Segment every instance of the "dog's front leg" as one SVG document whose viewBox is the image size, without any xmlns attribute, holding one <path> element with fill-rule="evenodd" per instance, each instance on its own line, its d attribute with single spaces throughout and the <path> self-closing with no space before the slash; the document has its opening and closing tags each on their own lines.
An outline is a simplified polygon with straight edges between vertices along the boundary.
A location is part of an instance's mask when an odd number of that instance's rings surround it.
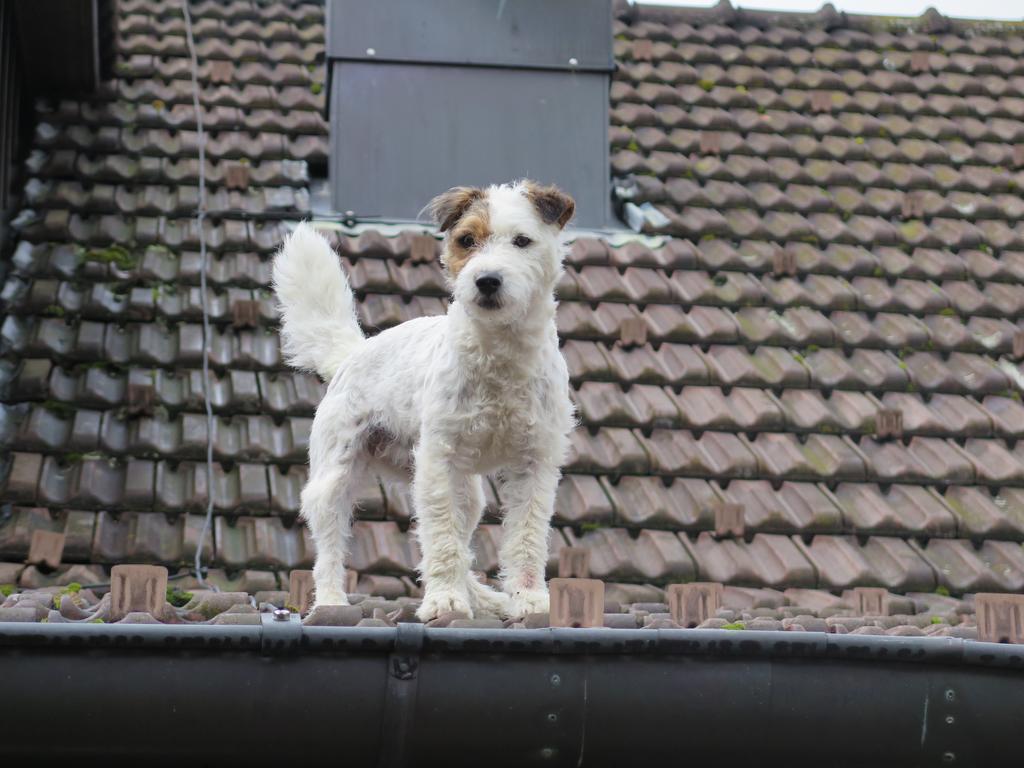
<svg viewBox="0 0 1024 768">
<path fill-rule="evenodd" d="M 473 616 L 468 582 L 472 558 L 467 530 L 472 522 L 469 517 L 476 512 L 469 507 L 478 479 L 455 468 L 448 457 L 428 447 L 423 447 L 415 453 L 413 491 L 418 536 L 422 555 L 420 570 L 424 586 L 424 597 L 417 614 L 425 622 L 443 613 L 455 611 Z"/>
<path fill-rule="evenodd" d="M 512 604 L 511 616 L 520 617 L 530 613 L 549 611 L 549 597 L 544 578 L 548 554 L 548 541 L 556 491 L 560 473 L 556 466 L 534 464 L 528 468 L 506 473 L 503 477 L 501 492 L 504 507 L 503 536 L 499 554 L 502 586 L 505 592 L 511 596 Z"/>
</svg>

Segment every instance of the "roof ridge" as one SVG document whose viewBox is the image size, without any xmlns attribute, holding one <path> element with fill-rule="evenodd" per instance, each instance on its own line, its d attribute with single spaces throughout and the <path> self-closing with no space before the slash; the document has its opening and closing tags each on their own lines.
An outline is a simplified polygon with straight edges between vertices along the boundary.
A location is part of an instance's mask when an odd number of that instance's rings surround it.
<svg viewBox="0 0 1024 768">
<path fill-rule="evenodd" d="M 1024 33 L 1024 14 L 1020 20 L 967 19 L 947 17 L 931 6 L 918 17 L 889 16 L 851 13 L 837 10 L 832 3 L 827 2 L 816 12 L 807 12 L 746 9 L 735 5 L 729 0 L 720 0 L 715 6 L 701 7 L 688 5 L 658 6 L 639 3 L 632 4 L 626 0 L 615 0 L 615 17 L 626 23 L 645 21 L 667 23 L 690 22 L 701 24 L 748 25 L 757 27 L 784 26 L 799 28 L 847 28 L 873 32 L 882 29 L 934 34 L 946 32 L 1010 31 Z"/>
</svg>

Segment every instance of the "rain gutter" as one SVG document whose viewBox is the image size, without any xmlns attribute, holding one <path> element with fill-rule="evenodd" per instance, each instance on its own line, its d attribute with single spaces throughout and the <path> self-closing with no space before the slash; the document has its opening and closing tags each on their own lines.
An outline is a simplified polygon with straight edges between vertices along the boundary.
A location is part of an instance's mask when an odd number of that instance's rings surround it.
<svg viewBox="0 0 1024 768">
<path fill-rule="evenodd" d="M 627 766 L 649 764 L 733 765 L 743 763 L 828 766 L 1014 765 L 1024 721 L 1024 647 L 945 638 L 712 630 L 539 629 L 535 630 L 426 628 L 415 623 L 388 627 L 314 627 L 261 615 L 261 625 L 217 626 L 0 623 L 0 757 L 102 757 L 106 766 L 146 759 L 159 763 L 199 757 L 203 765 L 271 765 L 326 756 L 345 766 Z"/>
</svg>

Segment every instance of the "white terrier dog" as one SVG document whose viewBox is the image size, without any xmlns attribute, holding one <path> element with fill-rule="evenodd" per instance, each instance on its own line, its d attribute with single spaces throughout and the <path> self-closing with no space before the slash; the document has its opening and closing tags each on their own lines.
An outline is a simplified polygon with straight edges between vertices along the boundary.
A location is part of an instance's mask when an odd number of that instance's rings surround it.
<svg viewBox="0 0 1024 768">
<path fill-rule="evenodd" d="M 574 201 L 559 190 L 525 181 L 482 189 L 457 187 L 435 198 L 428 207 L 445 236 L 442 259 L 453 297 L 447 315 L 414 319 L 366 339 L 357 323 L 353 296 L 335 252 L 309 224 L 299 224 L 274 260 L 273 278 L 282 313 L 283 350 L 292 366 L 315 371 L 330 384 L 314 418 L 310 439 L 310 476 L 301 496 L 301 514 L 309 525 L 317 550 L 314 572 L 316 605 L 346 604 L 345 563 L 351 528 L 353 494 L 365 473 L 407 481 L 411 471 L 415 519 L 422 557 L 419 567 L 425 592 L 418 616 L 425 621 L 449 611 L 517 616 L 550 610 L 545 573 L 555 494 L 574 421 L 566 365 L 558 347 L 553 292 L 562 270 L 562 229 L 574 213 Z M 473 578 L 470 540 L 485 505 L 482 474 L 497 473 L 503 505 L 503 536 L 500 552 L 501 593 Z"/>
</svg>

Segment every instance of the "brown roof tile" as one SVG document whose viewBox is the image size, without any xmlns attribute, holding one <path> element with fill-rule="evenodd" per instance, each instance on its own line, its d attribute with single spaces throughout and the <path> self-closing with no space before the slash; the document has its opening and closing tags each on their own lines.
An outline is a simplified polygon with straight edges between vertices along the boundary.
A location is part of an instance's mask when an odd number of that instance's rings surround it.
<svg viewBox="0 0 1024 768">
<path fill-rule="evenodd" d="M 699 577 L 707 580 L 754 586 L 815 586 L 816 579 L 813 567 L 789 537 L 769 534 L 756 534 L 749 543 L 739 540 L 716 541 L 709 533 L 702 533 L 691 543 Z"/>
<path fill-rule="evenodd" d="M 588 547 L 591 552 L 591 575 L 596 578 L 629 581 L 692 581 L 696 574 L 691 556 L 675 534 L 668 531 L 644 530 L 634 540 L 625 529 L 600 529 L 577 536 L 571 532 L 565 532 L 570 545 Z"/>
</svg>

